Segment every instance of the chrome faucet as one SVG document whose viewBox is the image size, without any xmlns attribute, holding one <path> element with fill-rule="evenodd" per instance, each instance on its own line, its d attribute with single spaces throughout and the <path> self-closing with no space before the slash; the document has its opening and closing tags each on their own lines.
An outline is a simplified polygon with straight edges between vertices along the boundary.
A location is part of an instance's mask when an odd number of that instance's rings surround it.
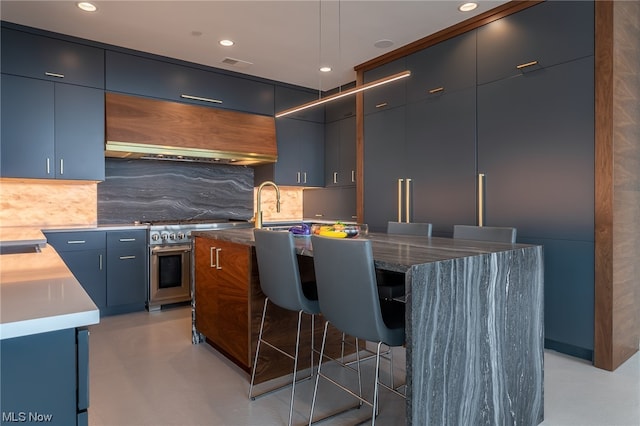
<svg viewBox="0 0 640 426">
<path fill-rule="evenodd" d="M 261 193 L 263 188 L 268 185 L 273 186 L 276 191 L 276 211 L 280 213 L 280 193 L 279 188 L 274 182 L 270 181 L 265 181 L 258 187 L 257 194 L 257 204 L 255 218 L 255 228 L 262 229 L 262 220 L 261 197 Z"/>
</svg>

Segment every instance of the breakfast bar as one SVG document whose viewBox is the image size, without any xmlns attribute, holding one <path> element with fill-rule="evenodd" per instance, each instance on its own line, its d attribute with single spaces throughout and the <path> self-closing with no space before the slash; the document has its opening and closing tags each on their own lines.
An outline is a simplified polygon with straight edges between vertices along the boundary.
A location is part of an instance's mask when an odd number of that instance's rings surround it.
<svg viewBox="0 0 640 426">
<path fill-rule="evenodd" d="M 543 421 L 543 254 L 541 246 L 370 233 L 365 237 L 371 240 L 376 269 L 405 273 L 406 278 L 407 424 L 472 424 L 476 425 L 517 424 L 536 425 Z M 254 246 L 252 229 L 194 232 L 194 236 L 225 241 L 246 246 Z M 296 252 L 303 257 L 314 256 L 309 237 L 296 238 Z"/>
</svg>

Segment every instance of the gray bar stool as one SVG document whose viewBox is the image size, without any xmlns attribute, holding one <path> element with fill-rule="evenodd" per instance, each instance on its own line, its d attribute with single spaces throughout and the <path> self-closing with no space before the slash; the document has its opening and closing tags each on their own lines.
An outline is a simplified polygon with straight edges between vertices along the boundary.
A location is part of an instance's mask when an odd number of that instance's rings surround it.
<svg viewBox="0 0 640 426">
<path fill-rule="evenodd" d="M 454 239 L 461 239 L 487 241 L 511 243 L 515 243 L 516 239 L 517 229 L 513 227 L 472 226 L 470 225 L 454 225 L 453 236 Z"/>
<path fill-rule="evenodd" d="M 265 392 L 259 395 L 253 395 L 254 382 L 261 344 L 265 344 L 282 354 L 294 360 L 294 364 L 288 425 L 291 425 L 294 401 L 299 349 L 301 322 L 303 313 L 311 315 L 311 369 L 313 373 L 314 315 L 320 313 L 319 303 L 317 297 L 315 282 L 307 283 L 301 282 L 294 242 L 294 238 L 291 233 L 258 229 L 254 229 L 254 235 L 260 285 L 263 292 L 266 296 L 264 304 L 255 357 L 253 365 L 249 395 L 251 400 L 283 388 L 279 387 Z M 263 339 L 263 330 L 269 301 L 282 308 L 298 312 L 298 316 L 295 351 L 294 356 Z"/>
<path fill-rule="evenodd" d="M 313 420 L 313 413 L 315 406 L 319 379 L 322 377 L 358 399 L 359 401 L 372 407 L 372 425 L 374 424 L 378 408 L 378 398 L 379 386 L 383 386 L 398 395 L 405 396 L 379 381 L 379 375 L 381 344 L 391 347 L 404 345 L 405 339 L 405 320 L 404 304 L 398 303 L 392 304 L 396 309 L 386 309 L 381 305 L 377 290 L 376 275 L 370 239 L 337 239 L 312 235 L 312 245 L 319 303 L 323 316 L 326 320 L 310 415 L 310 425 Z M 324 374 L 321 370 L 327 333 L 329 323 L 342 332 L 362 340 L 377 342 L 374 395 L 372 402 L 362 398 L 359 359 L 357 364 L 359 389 L 357 394 Z"/>
</svg>

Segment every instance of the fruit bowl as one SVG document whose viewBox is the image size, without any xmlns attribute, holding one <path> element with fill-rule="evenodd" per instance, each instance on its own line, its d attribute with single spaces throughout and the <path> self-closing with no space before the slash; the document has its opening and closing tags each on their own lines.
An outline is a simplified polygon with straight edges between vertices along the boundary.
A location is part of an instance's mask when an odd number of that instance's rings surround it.
<svg viewBox="0 0 640 426">
<path fill-rule="evenodd" d="M 360 236 L 366 236 L 368 233 L 368 225 L 364 224 L 345 224 L 338 222 L 334 224 L 313 224 L 311 227 L 311 234 L 335 238 L 354 238 Z"/>
</svg>

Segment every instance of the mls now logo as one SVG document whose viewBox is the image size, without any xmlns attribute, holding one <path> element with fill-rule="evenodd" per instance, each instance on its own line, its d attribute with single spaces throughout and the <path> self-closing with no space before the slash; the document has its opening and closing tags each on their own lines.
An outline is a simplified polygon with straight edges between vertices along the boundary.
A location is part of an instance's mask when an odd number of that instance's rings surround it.
<svg viewBox="0 0 640 426">
<path fill-rule="evenodd" d="M 51 414 L 43 414 L 35 412 L 2 412 L 2 422 L 50 422 L 54 416 Z"/>
</svg>

